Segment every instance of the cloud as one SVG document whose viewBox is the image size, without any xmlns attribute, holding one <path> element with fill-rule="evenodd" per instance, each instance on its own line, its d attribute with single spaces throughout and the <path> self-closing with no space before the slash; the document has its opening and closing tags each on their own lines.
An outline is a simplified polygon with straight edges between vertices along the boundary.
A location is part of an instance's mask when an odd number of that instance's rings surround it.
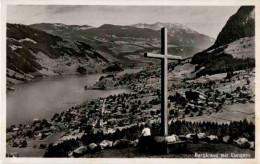
<svg viewBox="0 0 260 164">
<path fill-rule="evenodd" d="M 62 6 L 58 5 L 60 6 L 54 5 L 50 5 L 52 6 L 47 6 L 46 9 L 48 11 L 52 14 L 58 14 L 67 13 L 71 12 L 78 11 L 83 8 L 85 7 L 83 6 L 79 6 L 81 5 L 75 6 Z"/>
</svg>

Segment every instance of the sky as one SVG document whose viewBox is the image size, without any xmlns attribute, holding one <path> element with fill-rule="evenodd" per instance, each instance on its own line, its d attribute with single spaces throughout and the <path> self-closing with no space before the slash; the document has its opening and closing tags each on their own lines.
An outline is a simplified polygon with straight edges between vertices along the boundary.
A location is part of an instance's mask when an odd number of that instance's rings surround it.
<svg viewBox="0 0 260 164">
<path fill-rule="evenodd" d="M 9 5 L 7 8 L 7 23 L 18 23 L 28 25 L 36 23 L 62 23 L 70 25 L 74 24 L 77 25 L 88 25 L 96 27 L 106 24 L 123 25 L 129 25 L 139 23 L 147 23 L 151 24 L 157 22 L 181 23 L 186 25 L 192 29 L 206 35 L 216 38 L 218 34 L 224 26 L 229 17 L 238 11 L 239 6 L 109 6 L 77 5 Z"/>
</svg>

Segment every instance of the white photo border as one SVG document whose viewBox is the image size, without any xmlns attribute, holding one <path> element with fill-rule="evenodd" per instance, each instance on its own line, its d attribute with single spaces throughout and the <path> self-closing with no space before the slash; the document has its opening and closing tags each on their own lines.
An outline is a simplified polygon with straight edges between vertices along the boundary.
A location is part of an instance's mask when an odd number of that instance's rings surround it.
<svg viewBox="0 0 260 164">
<path fill-rule="evenodd" d="M 1 42 L 0 40 L 1 47 L 0 61 L 1 61 L 0 69 L 1 73 L 0 82 L 1 99 L 0 108 L 1 113 L 0 122 L 0 146 L 1 156 L 0 163 L 63 163 L 101 163 L 111 164 L 120 163 L 144 163 L 142 164 L 159 163 L 169 164 L 176 163 L 203 163 L 208 164 L 219 163 L 232 163 L 239 164 L 244 163 L 249 164 L 260 163 L 260 154 L 259 150 L 260 134 L 260 98 L 260 89 L 259 85 L 260 79 L 259 68 L 260 56 L 260 33 L 258 29 L 260 29 L 260 1 L 256 0 L 246 0 L 248 1 L 240 0 L 171 0 L 133 0 L 129 1 L 125 0 L 77 0 L 38 0 L 1 0 Z M 255 90 L 255 123 L 256 127 L 255 132 L 255 158 L 251 159 L 207 159 L 185 158 L 115 158 L 42 158 L 6 158 L 6 28 L 7 6 L 10 5 L 108 5 L 151 6 L 232 6 L 255 5 L 255 28 L 256 32 L 255 41 L 255 59 L 256 63 Z"/>
</svg>

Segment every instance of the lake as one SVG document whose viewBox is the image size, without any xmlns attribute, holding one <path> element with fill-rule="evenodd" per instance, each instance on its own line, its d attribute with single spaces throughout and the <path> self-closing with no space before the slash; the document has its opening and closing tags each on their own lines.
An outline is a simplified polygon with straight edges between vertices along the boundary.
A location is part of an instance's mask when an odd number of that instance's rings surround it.
<svg viewBox="0 0 260 164">
<path fill-rule="evenodd" d="M 101 76 L 105 76 L 107 74 L 93 74 L 95 75 L 78 76 L 54 77 L 23 84 L 16 85 L 17 90 L 12 92 L 7 92 L 7 127 L 13 124 L 17 125 L 21 123 L 30 123 L 34 118 L 43 119 L 43 118 L 50 119 L 55 113 L 59 113 L 68 109 L 73 106 L 79 105 L 88 100 L 95 99 L 101 97 L 106 97 L 110 95 L 125 93 L 131 92 L 127 89 L 103 90 L 85 90 L 84 87 L 86 85 L 90 86 L 97 82 Z M 120 72 L 120 74 L 137 72 L 141 69 L 137 69 L 133 70 L 128 70 Z"/>
</svg>

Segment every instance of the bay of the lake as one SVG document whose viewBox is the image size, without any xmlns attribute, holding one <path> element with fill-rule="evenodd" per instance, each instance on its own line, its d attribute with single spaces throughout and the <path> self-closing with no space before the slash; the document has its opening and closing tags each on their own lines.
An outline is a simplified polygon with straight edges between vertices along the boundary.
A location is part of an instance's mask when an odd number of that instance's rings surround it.
<svg viewBox="0 0 260 164">
<path fill-rule="evenodd" d="M 82 104 L 83 103 L 88 100 L 95 99 L 101 97 L 106 97 L 112 95 L 123 93 L 127 93 L 131 92 L 127 89 L 101 90 L 85 90 L 84 87 L 86 85 L 90 86 L 97 82 L 102 75 L 104 76 L 104 74 L 92 74 L 94 75 L 76 76 L 56 77 L 48 78 L 31 82 L 24 84 L 20 84 L 15 86 L 18 90 L 11 92 L 7 92 L 7 108 L 6 112 L 7 122 L 7 127 L 13 124 L 17 125 L 21 123 L 30 123 L 34 118 L 41 119 L 49 119 L 56 113 L 68 110 L 70 107 Z"/>
</svg>

